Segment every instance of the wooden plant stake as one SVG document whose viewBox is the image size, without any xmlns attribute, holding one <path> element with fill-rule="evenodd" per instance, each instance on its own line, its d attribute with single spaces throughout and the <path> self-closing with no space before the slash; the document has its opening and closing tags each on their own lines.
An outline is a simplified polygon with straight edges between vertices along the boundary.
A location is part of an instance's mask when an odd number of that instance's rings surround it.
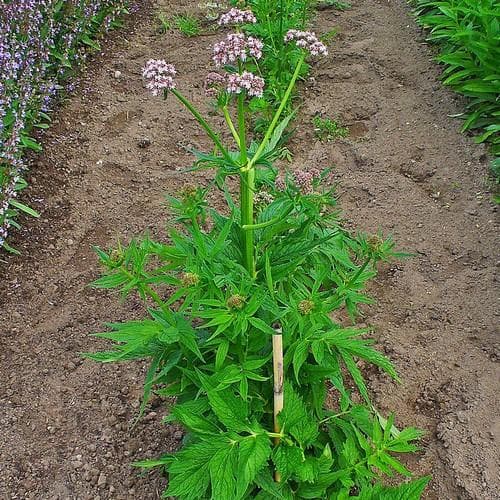
<svg viewBox="0 0 500 500">
<path fill-rule="evenodd" d="M 274 390 L 274 433 L 280 433 L 281 429 L 277 418 L 279 413 L 283 409 L 284 401 L 284 382 L 283 359 L 283 349 L 281 329 L 276 329 L 278 333 L 273 335 L 272 341 L 273 345 L 273 368 Z M 274 476 L 276 482 L 281 482 L 281 474 L 276 470 Z M 280 441 L 280 437 L 275 437 L 274 441 L 276 447 Z"/>
</svg>

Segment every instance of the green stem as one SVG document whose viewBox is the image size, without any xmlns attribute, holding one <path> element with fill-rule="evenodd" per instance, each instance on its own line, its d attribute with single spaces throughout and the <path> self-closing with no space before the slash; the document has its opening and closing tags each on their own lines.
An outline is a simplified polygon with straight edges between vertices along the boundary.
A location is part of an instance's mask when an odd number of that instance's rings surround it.
<svg viewBox="0 0 500 500">
<path fill-rule="evenodd" d="M 271 123 L 260 145 L 255 154 L 249 162 L 247 167 L 251 168 L 259 158 L 262 153 L 267 145 L 278 123 L 278 121 L 290 97 L 292 91 L 300 72 L 303 63 L 305 59 L 305 53 L 300 58 L 295 69 L 294 73 L 279 107 L 275 114 Z"/>
<path fill-rule="evenodd" d="M 238 122 L 239 130 L 240 162 L 242 166 L 240 173 L 240 196 L 241 226 L 252 225 L 254 221 L 254 209 L 255 169 L 248 164 L 248 156 L 246 144 L 245 109 L 244 104 L 245 94 L 241 93 L 238 97 Z M 254 248 L 254 235 L 252 230 L 248 231 L 242 230 L 244 265 L 248 272 L 253 276 L 255 273 Z"/>
<path fill-rule="evenodd" d="M 239 136 L 240 158 L 241 164 L 243 167 L 246 166 L 247 160 L 246 136 L 245 119 L 244 99 L 246 94 L 242 91 L 238 96 L 238 116 Z"/>
<path fill-rule="evenodd" d="M 171 311 L 165 304 L 157 293 L 151 288 L 147 284 L 141 283 L 139 285 L 140 289 L 156 303 L 162 310 L 170 315 Z M 129 270 L 122 266 L 121 265 L 121 270 L 132 280 L 136 278 Z"/>
<path fill-rule="evenodd" d="M 159 305 L 161 309 L 165 311 L 166 309 L 170 314 L 170 312 L 169 308 L 165 309 L 166 307 L 164 303 L 156 292 L 147 285 L 143 285 L 142 288 L 145 293 L 158 305 Z"/>
<path fill-rule="evenodd" d="M 346 287 L 348 287 L 355 282 L 366 268 L 372 259 L 369 257 L 362 265 L 358 270 L 354 276 L 347 282 Z"/>
<path fill-rule="evenodd" d="M 269 37 L 270 35 L 271 45 L 272 45 L 275 52 L 276 52 L 276 47 L 273 35 L 273 31 L 271 26 L 270 17 L 268 13 L 267 17 L 268 31 Z"/>
<path fill-rule="evenodd" d="M 223 106 L 222 108 L 224 117 L 227 124 L 236 142 L 238 147 L 240 147 L 240 139 L 235 127 L 233 123 L 227 107 L 228 106 Z"/>
<path fill-rule="evenodd" d="M 320 420 L 319 424 L 323 424 L 332 419 L 337 418 L 344 415 L 351 413 L 351 410 L 347 410 L 325 418 L 321 420 Z"/>
<path fill-rule="evenodd" d="M 227 151 L 222 144 L 221 140 L 218 136 L 212 129 L 208 123 L 201 115 L 197 109 L 192 105 L 190 101 L 185 98 L 181 93 L 174 89 L 170 90 L 192 114 L 208 135 L 212 140 L 225 159 L 227 161 L 232 164 L 234 163 L 232 159 Z"/>
<path fill-rule="evenodd" d="M 266 432 L 267 436 L 275 438 L 283 438 L 284 436 L 284 434 L 280 433 L 270 432 Z"/>
<path fill-rule="evenodd" d="M 284 216 L 276 217 L 268 221 L 256 224 L 242 226 L 243 231 L 262 229 L 272 225 L 283 220 L 286 216 L 290 214 L 294 207 L 292 206 L 282 215 Z"/>
<path fill-rule="evenodd" d="M 255 170 L 253 167 L 248 169 L 249 168 L 242 169 L 240 176 L 240 190 L 242 195 L 241 204 L 241 225 L 243 229 L 246 226 L 252 226 L 254 221 L 254 202 L 255 180 Z M 253 229 L 246 230 L 242 230 L 244 261 L 245 267 L 253 277 L 255 274 L 254 243 L 254 233 Z"/>
</svg>

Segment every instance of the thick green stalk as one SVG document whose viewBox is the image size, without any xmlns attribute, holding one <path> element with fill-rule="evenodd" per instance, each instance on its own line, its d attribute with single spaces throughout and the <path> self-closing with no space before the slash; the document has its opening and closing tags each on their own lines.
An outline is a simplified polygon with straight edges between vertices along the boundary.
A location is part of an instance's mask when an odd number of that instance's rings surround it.
<svg viewBox="0 0 500 500">
<path fill-rule="evenodd" d="M 216 146 L 223 156 L 225 160 L 232 164 L 234 163 L 232 159 L 227 151 L 224 147 L 219 137 L 212 129 L 208 123 L 201 115 L 197 109 L 192 105 L 190 101 L 185 98 L 181 93 L 174 89 L 170 90 L 192 114 L 208 135 L 212 140 Z"/>
<path fill-rule="evenodd" d="M 241 225 L 242 227 L 252 226 L 254 221 L 254 201 L 255 179 L 255 168 L 250 168 L 246 167 L 241 171 L 240 184 L 240 190 L 242 194 L 241 211 Z M 252 276 L 255 274 L 254 241 L 254 228 L 250 229 L 242 229 L 243 247 L 245 267 Z"/>
<path fill-rule="evenodd" d="M 238 120 L 239 132 L 240 160 L 242 167 L 240 173 L 240 198 L 241 226 L 252 225 L 254 221 L 254 201 L 253 203 L 255 184 L 255 169 L 248 164 L 248 156 L 246 146 L 245 112 L 244 105 L 245 94 L 241 93 L 238 97 Z M 243 243 L 244 266 L 253 277 L 255 272 L 254 251 L 254 236 L 252 230 L 248 231 L 242 230 L 241 234 Z"/>
<path fill-rule="evenodd" d="M 260 145 L 255 154 L 249 162 L 247 167 L 252 168 L 256 161 L 257 161 L 267 145 L 278 123 L 280 117 L 290 97 L 295 84 L 300 72 L 303 63 L 305 59 L 305 53 L 300 58 L 295 69 L 294 73 L 279 107 L 275 114 L 271 123 Z"/>
<path fill-rule="evenodd" d="M 246 166 L 247 160 L 246 136 L 245 119 L 245 112 L 244 105 L 245 93 L 241 92 L 238 96 L 238 122 L 239 132 L 240 160 L 242 167 Z"/>
</svg>

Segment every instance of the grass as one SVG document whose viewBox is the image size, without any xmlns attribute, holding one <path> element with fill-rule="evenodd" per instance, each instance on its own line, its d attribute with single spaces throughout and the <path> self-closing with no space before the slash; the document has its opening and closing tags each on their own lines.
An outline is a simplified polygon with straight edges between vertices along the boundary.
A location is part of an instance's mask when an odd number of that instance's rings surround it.
<svg viewBox="0 0 500 500">
<path fill-rule="evenodd" d="M 316 137 L 321 141 L 326 141 L 328 142 L 340 138 L 346 138 L 349 134 L 349 129 L 343 126 L 337 121 L 328 117 L 324 118 L 318 115 L 313 117 L 312 122 L 314 129 Z"/>
<path fill-rule="evenodd" d="M 157 26 L 157 32 L 161 34 L 165 34 L 172 29 L 172 22 L 169 20 L 164 12 L 158 12 L 156 16 Z"/>
<path fill-rule="evenodd" d="M 199 20 L 195 17 L 191 15 L 187 14 L 180 14 L 173 17 L 175 27 L 184 35 L 188 37 L 192 37 L 197 36 L 201 34 L 201 26 Z"/>
</svg>

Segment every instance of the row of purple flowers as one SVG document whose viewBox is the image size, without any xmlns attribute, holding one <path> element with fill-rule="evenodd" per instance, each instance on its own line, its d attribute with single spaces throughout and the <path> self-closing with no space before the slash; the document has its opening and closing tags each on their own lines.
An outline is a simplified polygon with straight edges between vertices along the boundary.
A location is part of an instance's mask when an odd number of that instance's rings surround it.
<svg viewBox="0 0 500 500">
<path fill-rule="evenodd" d="M 40 146 L 29 136 L 34 127 L 47 128 L 49 118 L 47 114 L 51 109 L 59 91 L 65 88 L 71 90 L 71 77 L 87 56 L 90 48 L 99 48 L 97 40 L 103 33 L 118 25 L 120 17 L 126 12 L 128 0 L 5 0 L 0 9 L 0 246 L 12 251 L 6 241 L 10 226 L 19 227 L 15 219 L 20 211 L 37 214 L 16 199 L 18 192 L 26 186 L 23 176 L 27 167 L 26 150 L 41 150 Z"/>
</svg>

